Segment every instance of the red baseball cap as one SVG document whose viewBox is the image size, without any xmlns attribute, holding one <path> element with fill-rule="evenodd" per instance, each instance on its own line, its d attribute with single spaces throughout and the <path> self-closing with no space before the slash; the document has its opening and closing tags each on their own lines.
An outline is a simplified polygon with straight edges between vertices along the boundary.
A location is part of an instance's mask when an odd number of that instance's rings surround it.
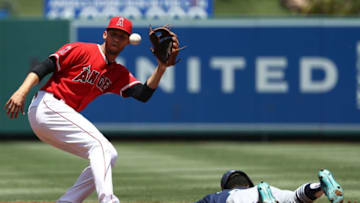
<svg viewBox="0 0 360 203">
<path fill-rule="evenodd" d="M 112 17 L 106 29 L 118 29 L 122 30 L 126 32 L 130 35 L 131 35 L 132 31 L 132 22 L 128 19 L 124 17 L 118 16 L 114 17 Z"/>
</svg>

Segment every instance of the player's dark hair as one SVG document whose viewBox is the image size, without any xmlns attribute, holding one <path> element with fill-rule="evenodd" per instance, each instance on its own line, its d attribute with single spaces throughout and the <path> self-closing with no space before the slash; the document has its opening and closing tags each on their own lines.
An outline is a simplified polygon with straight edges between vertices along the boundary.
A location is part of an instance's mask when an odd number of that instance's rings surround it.
<svg viewBox="0 0 360 203">
<path fill-rule="evenodd" d="M 234 174 L 230 175 L 228 182 L 226 183 L 225 188 L 233 189 L 234 188 L 246 188 L 250 187 L 249 180 L 244 176 L 238 173 L 232 173 Z"/>
</svg>

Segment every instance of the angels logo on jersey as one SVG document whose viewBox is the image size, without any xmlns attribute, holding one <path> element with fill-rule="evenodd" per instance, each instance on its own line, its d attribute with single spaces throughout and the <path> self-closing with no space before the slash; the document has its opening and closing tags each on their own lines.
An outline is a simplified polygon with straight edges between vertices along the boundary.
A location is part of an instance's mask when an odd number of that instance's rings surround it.
<svg viewBox="0 0 360 203">
<path fill-rule="evenodd" d="M 91 65 L 84 67 L 83 68 L 82 72 L 77 75 L 77 76 L 73 78 L 73 81 L 78 81 L 82 83 L 88 83 L 92 85 L 97 81 L 96 85 L 99 90 L 104 91 L 111 86 L 112 83 L 110 79 L 107 77 L 103 75 L 100 76 L 100 78 L 99 77 L 100 74 L 99 72 L 95 70 L 91 70 Z M 98 78 L 100 79 L 98 80 L 97 80 Z"/>
</svg>

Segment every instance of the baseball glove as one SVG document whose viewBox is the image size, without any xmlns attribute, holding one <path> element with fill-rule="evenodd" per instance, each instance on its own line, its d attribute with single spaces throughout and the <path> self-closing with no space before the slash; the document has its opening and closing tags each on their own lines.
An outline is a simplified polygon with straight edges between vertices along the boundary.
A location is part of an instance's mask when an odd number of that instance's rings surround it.
<svg viewBox="0 0 360 203">
<path fill-rule="evenodd" d="M 172 38 L 177 36 L 172 32 L 171 32 L 169 27 L 170 26 L 167 25 L 153 29 L 150 25 L 149 37 L 152 44 L 152 48 L 150 48 L 152 52 L 157 58 L 157 59 L 163 63 L 164 63 L 169 66 L 174 65 L 180 61 L 181 60 L 177 60 L 177 56 L 180 50 L 186 48 L 184 47 L 180 48 L 176 47 L 172 47 L 174 42 L 179 43 Z"/>
</svg>

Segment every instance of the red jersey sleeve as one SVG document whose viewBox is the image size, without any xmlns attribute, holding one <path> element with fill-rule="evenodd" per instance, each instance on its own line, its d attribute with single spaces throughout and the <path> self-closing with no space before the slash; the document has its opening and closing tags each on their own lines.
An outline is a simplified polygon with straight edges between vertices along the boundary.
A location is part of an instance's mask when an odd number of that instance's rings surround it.
<svg viewBox="0 0 360 203">
<path fill-rule="evenodd" d="M 117 69 L 119 71 L 118 73 L 118 77 L 117 79 L 112 86 L 112 87 L 110 91 L 113 93 L 121 95 L 123 97 L 127 97 L 129 96 L 123 93 L 126 89 L 127 89 L 136 84 L 141 83 L 141 82 L 136 79 L 126 68 L 122 66 L 118 66 Z"/>
<path fill-rule="evenodd" d="M 49 57 L 53 57 L 56 59 L 56 63 L 57 71 L 60 71 L 72 66 L 72 65 L 77 63 L 80 59 L 81 61 L 81 57 L 84 56 L 83 53 L 84 51 L 81 46 L 81 43 L 68 43 L 70 44 L 66 44 L 54 53 L 49 56 Z"/>
</svg>

